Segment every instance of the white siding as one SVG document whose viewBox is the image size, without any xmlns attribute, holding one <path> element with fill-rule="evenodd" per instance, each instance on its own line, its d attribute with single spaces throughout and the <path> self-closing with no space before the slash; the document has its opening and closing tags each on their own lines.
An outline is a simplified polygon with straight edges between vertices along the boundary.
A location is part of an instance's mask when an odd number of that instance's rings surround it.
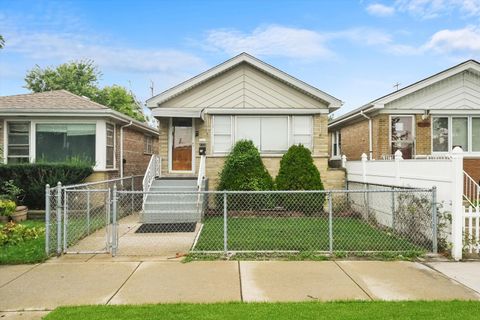
<svg viewBox="0 0 480 320">
<path fill-rule="evenodd" d="M 202 84 L 197 87 L 185 92 L 161 105 L 162 107 L 175 108 L 243 108 L 282 109 L 307 109 L 328 108 L 325 102 L 317 100 L 293 88 L 282 82 L 247 64 L 244 63 Z"/>
</svg>

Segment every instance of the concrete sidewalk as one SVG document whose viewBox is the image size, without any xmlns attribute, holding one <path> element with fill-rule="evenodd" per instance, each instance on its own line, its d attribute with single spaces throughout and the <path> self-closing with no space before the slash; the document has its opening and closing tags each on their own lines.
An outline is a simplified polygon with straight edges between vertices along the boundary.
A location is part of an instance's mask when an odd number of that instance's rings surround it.
<svg viewBox="0 0 480 320">
<path fill-rule="evenodd" d="M 463 279 L 462 283 L 451 279 L 430 267 L 419 263 L 405 262 L 354 261 L 294 262 L 279 261 L 249 262 L 223 261 L 182 263 L 178 261 L 125 261 L 115 258 L 96 259 L 79 255 L 51 260 L 47 263 L 31 266 L 0 266 L 0 315 L 7 319 L 28 319 L 39 318 L 45 314 L 37 311 L 48 311 L 63 305 L 102 304 L 130 304 L 186 302 L 263 301 L 301 301 L 358 300 L 421 300 L 480 299 L 479 293 L 468 287 L 468 281 Z M 439 270 L 443 269 L 438 265 L 434 265 Z"/>
</svg>

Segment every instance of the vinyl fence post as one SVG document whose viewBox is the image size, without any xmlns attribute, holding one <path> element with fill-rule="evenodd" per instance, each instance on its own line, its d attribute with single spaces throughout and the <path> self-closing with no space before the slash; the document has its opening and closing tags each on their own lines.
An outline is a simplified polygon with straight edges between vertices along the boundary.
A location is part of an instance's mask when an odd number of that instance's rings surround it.
<svg viewBox="0 0 480 320">
<path fill-rule="evenodd" d="M 48 256 L 49 256 L 50 250 L 50 214 L 51 216 L 50 209 L 50 185 L 46 183 L 45 192 L 45 251 L 47 255 Z"/>
<path fill-rule="evenodd" d="M 87 189 L 87 235 L 90 235 L 90 191 L 91 190 Z"/>
<path fill-rule="evenodd" d="M 433 186 L 432 189 L 432 250 L 434 254 L 438 253 L 438 225 L 437 227 L 438 221 L 437 217 L 436 200 L 436 186 Z"/>
<path fill-rule="evenodd" d="M 457 261 L 462 259 L 463 249 L 463 229 L 464 225 L 463 198 L 464 187 L 463 176 L 463 150 L 459 147 L 455 147 L 452 151 L 452 186 L 451 190 L 452 198 L 452 258 Z"/>
<path fill-rule="evenodd" d="M 60 181 L 57 184 L 56 206 L 57 230 L 57 253 L 58 257 L 61 253 L 62 241 L 62 214 L 61 207 L 62 209 L 61 193 L 61 189 L 62 185 Z"/>
<path fill-rule="evenodd" d="M 333 254 L 333 221 L 332 198 L 332 194 L 330 191 L 328 194 L 328 201 L 329 219 L 329 250 L 330 254 Z"/>
<path fill-rule="evenodd" d="M 395 188 L 393 187 L 391 187 L 392 192 L 391 193 L 391 202 L 392 220 L 392 230 L 395 231 L 395 223 L 396 225 L 395 216 Z"/>
<path fill-rule="evenodd" d="M 112 208 L 112 256 L 115 257 L 117 252 L 117 187 L 115 183 L 113 187 Z"/>
<path fill-rule="evenodd" d="M 228 227 L 227 218 L 227 196 L 226 192 L 224 192 L 223 197 L 223 201 L 224 209 L 223 207 L 224 223 L 224 254 L 227 255 L 228 251 L 228 246 L 227 241 L 228 243 L 228 238 L 227 225 Z"/>
</svg>

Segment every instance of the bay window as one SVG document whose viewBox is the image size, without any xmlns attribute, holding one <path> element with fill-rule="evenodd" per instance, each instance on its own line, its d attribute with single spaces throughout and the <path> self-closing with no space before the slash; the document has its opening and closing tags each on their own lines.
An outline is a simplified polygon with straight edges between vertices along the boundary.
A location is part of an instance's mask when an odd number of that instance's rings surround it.
<svg viewBox="0 0 480 320">
<path fill-rule="evenodd" d="M 30 122 L 7 122 L 7 139 L 8 143 L 7 150 L 7 159 L 8 163 L 28 163 L 30 159 Z"/>
<path fill-rule="evenodd" d="M 450 152 L 454 147 L 459 146 L 463 149 L 464 152 L 480 152 L 480 117 L 468 116 L 432 116 L 432 152 Z"/>
<path fill-rule="evenodd" d="M 283 153 L 288 150 L 289 146 L 293 144 L 302 144 L 309 148 L 312 147 L 312 116 L 290 116 L 286 115 L 258 116 L 231 116 L 215 115 L 213 118 L 213 131 L 212 135 L 213 141 L 213 153 L 224 153 L 229 152 L 234 142 L 241 140 L 251 140 L 262 153 L 269 153 L 274 154 L 279 153 Z"/>
<path fill-rule="evenodd" d="M 36 161 L 61 162 L 73 159 L 78 159 L 90 162 L 95 164 L 95 144 L 96 128 L 95 124 L 36 124 Z"/>
</svg>

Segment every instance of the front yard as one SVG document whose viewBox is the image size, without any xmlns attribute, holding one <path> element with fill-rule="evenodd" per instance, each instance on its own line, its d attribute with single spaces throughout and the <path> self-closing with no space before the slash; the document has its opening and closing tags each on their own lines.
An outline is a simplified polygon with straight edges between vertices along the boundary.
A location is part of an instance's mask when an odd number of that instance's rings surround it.
<svg viewBox="0 0 480 320">
<path fill-rule="evenodd" d="M 65 307 L 58 308 L 47 316 L 46 320 L 66 319 L 73 320 L 88 319 L 92 320 L 101 319 L 129 320 L 158 319 L 170 320 L 175 319 L 207 319 L 211 320 L 220 319 L 284 319 L 353 319 L 357 320 L 366 319 L 374 320 L 401 319 L 434 319 L 438 320 L 471 319 L 478 319 L 479 302 L 469 301 L 432 301 L 386 302 L 375 301 L 371 302 L 331 302 L 325 303 L 313 302 L 291 303 L 229 303 L 207 304 L 174 304 L 127 306 L 99 306 Z"/>
<path fill-rule="evenodd" d="M 329 231 L 328 218 L 322 217 L 228 217 L 228 250 L 261 251 L 275 250 L 282 251 L 329 251 Z M 362 219 L 349 217 L 338 217 L 333 220 L 333 251 L 425 251 L 425 249 L 418 246 L 389 232 L 372 227 Z M 194 251 L 222 251 L 224 235 L 223 217 L 205 217 L 204 225 Z"/>
<path fill-rule="evenodd" d="M 41 231 L 37 238 L 25 240 L 17 240 L 16 243 L 11 243 L 0 245 L 0 264 L 24 264 L 41 262 L 46 260 L 47 256 L 45 252 L 45 233 Z M 43 230 L 45 223 L 36 221 L 26 221 L 19 224 L 24 225 L 28 229 L 36 228 L 38 230 Z M 5 226 L 0 224 L 0 225 L 0 231 Z M 18 237 L 15 233 L 12 237 Z"/>
</svg>

